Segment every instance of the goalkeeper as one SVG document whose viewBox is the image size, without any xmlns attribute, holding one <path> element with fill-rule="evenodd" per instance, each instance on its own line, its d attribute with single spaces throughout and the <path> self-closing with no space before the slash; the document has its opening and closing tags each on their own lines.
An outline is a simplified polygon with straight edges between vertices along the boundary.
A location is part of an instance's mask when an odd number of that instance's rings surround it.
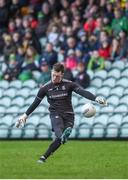
<svg viewBox="0 0 128 180">
<path fill-rule="evenodd" d="M 53 67 L 52 71 L 51 72 L 51 81 L 47 83 L 40 88 L 36 97 L 34 101 L 27 110 L 18 120 L 16 123 L 16 127 L 19 128 L 24 126 L 28 117 L 37 107 L 45 96 L 47 96 L 48 103 L 50 104 L 49 110 L 50 112 L 50 116 L 52 127 L 52 129 L 55 133 L 56 138 L 55 139 L 50 145 L 46 151 L 40 158 L 38 161 L 40 163 L 44 163 L 48 157 L 52 154 L 63 144 L 67 141 L 69 136 L 70 136 L 74 123 L 74 115 L 71 98 L 72 98 L 72 93 L 73 91 L 78 94 L 90 100 L 98 102 L 100 104 L 105 105 L 107 104 L 106 100 L 101 97 L 97 97 L 88 91 L 85 90 L 77 84 L 71 81 L 70 81 L 63 79 L 64 71 L 64 67 L 61 63 L 56 63 Z"/>
</svg>

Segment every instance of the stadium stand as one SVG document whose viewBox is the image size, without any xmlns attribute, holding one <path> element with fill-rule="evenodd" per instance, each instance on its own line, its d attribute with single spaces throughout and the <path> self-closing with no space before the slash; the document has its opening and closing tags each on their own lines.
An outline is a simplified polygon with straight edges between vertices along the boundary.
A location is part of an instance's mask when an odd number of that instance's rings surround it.
<svg viewBox="0 0 128 180">
<path fill-rule="evenodd" d="M 124 137 L 128 136 L 127 130 L 128 126 L 128 115 L 127 117 L 128 109 L 128 93 L 126 87 L 122 85 L 122 81 L 115 81 L 115 85 L 110 87 L 110 83 L 113 83 L 113 77 L 111 80 L 109 71 L 103 70 L 105 71 L 100 72 L 106 75 L 101 77 L 101 86 L 98 90 L 98 94 L 106 97 L 108 101 L 109 105 L 108 107 L 100 107 L 99 105 L 95 104 L 97 111 L 96 116 L 91 118 L 86 119 L 81 113 L 81 108 L 88 100 L 82 98 L 74 93 L 73 96 L 73 102 L 74 110 L 76 115 L 75 119 L 75 123 L 73 131 L 71 138 L 107 138 Z M 27 107 L 31 104 L 35 97 L 38 90 L 38 84 L 31 80 L 32 84 L 29 87 L 29 83 L 20 83 L 16 80 L 9 83 L 1 88 L 2 90 L 4 87 L 4 91 L 1 91 L 2 95 L 0 99 L 0 110 L 1 114 L 0 127 L 1 131 L 0 132 L 0 138 L 48 138 L 52 138 L 52 133 L 50 132 L 51 124 L 48 112 L 48 105 L 46 97 L 42 102 L 29 118 L 25 128 L 18 130 L 14 127 L 14 125 L 16 118 L 20 113 L 25 111 Z M 96 93 L 97 89 L 94 82 L 88 89 Z M 100 79 L 99 72 L 94 72 L 93 76 L 92 81 L 98 78 Z M 20 86 L 20 90 L 15 88 L 17 85 L 17 81 Z M 10 91 L 14 92 L 15 96 L 9 95 Z M 118 80 L 122 79 L 120 72 L 120 77 L 118 77 Z M 29 93 L 32 86 L 33 90 Z M 118 70 L 123 72 L 123 69 Z M 125 82 L 127 86 L 128 88 L 128 84 Z M 104 87 L 104 82 L 106 82 L 105 85 Z M 110 81 L 107 81 L 109 79 L 110 77 Z M 124 68 L 125 71 L 125 65 Z"/>
</svg>

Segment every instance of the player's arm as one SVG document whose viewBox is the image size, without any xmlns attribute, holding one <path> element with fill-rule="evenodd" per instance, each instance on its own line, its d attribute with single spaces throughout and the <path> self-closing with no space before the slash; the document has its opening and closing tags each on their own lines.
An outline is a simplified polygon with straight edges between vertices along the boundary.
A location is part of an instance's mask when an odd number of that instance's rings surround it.
<svg viewBox="0 0 128 180">
<path fill-rule="evenodd" d="M 106 100 L 102 97 L 98 96 L 96 96 L 90 92 L 85 90 L 85 89 L 81 87 L 77 84 L 76 83 L 72 83 L 72 85 L 73 91 L 82 96 L 90 100 L 98 102 L 98 103 L 103 105 L 107 105 L 107 104 Z"/>
<path fill-rule="evenodd" d="M 25 113 L 20 117 L 19 118 L 17 122 L 16 121 L 16 126 L 17 128 L 22 127 L 23 127 L 26 122 L 26 121 L 28 117 L 38 106 L 46 94 L 45 91 L 46 93 L 46 88 L 45 87 L 41 87 L 43 88 L 39 88 L 41 89 L 39 90 L 37 95 L 35 99 L 31 105 L 29 107 Z"/>
</svg>

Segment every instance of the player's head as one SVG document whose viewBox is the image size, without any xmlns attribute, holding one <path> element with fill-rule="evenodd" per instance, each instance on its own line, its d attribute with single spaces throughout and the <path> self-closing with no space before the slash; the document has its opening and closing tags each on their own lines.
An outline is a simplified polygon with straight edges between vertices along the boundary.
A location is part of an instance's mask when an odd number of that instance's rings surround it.
<svg viewBox="0 0 128 180">
<path fill-rule="evenodd" d="M 64 73 L 64 68 L 63 64 L 59 63 L 55 63 L 57 64 L 54 64 L 51 72 L 51 76 L 52 82 L 56 84 L 56 83 L 60 83 L 62 81 Z"/>
</svg>

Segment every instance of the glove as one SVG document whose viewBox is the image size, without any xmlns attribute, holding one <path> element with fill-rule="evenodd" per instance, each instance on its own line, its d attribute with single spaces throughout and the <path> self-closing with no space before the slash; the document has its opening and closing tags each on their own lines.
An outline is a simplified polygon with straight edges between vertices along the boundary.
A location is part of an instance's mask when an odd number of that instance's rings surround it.
<svg viewBox="0 0 128 180">
<path fill-rule="evenodd" d="M 24 126 L 26 122 L 26 120 L 28 116 L 24 113 L 21 117 L 20 116 L 18 120 L 15 124 L 16 129 L 17 128 L 21 128 L 24 127 Z"/>
<path fill-rule="evenodd" d="M 95 100 L 96 102 L 105 106 L 107 106 L 107 102 L 103 97 L 97 96 Z"/>
</svg>

